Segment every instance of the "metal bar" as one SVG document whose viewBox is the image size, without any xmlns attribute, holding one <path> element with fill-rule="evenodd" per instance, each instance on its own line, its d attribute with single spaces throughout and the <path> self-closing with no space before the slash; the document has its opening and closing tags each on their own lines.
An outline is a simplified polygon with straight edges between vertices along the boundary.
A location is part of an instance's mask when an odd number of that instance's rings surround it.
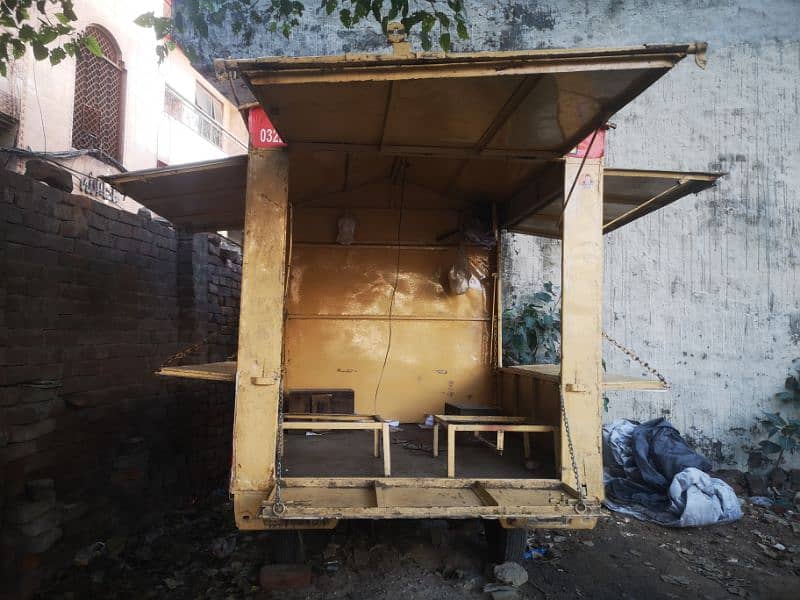
<svg viewBox="0 0 800 600">
<path fill-rule="evenodd" d="M 310 315 L 288 314 L 287 317 L 290 320 L 362 320 L 385 321 L 391 320 L 387 315 Z M 423 316 L 401 315 L 392 315 L 391 321 L 436 321 L 459 322 L 491 322 L 491 317 L 459 318 L 447 316 Z"/>
<path fill-rule="evenodd" d="M 498 112 L 493 120 L 484 132 L 478 141 L 475 146 L 475 150 L 480 152 L 488 145 L 511 116 L 541 80 L 541 76 L 537 77 L 527 77 L 521 81 Z"/>
</svg>

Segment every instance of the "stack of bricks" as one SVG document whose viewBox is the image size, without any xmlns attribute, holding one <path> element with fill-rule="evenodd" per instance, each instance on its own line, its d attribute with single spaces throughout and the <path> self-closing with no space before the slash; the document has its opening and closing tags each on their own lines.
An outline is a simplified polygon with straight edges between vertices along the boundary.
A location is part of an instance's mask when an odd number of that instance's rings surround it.
<svg viewBox="0 0 800 600">
<path fill-rule="evenodd" d="M 238 338 L 238 321 L 240 297 L 242 257 L 240 247 L 223 238 L 217 237 L 209 240 L 208 279 L 208 323 L 209 333 L 215 335 L 209 349 L 209 361 L 222 361 L 229 357 L 229 348 L 236 347 Z"/>
<path fill-rule="evenodd" d="M 84 543 L 87 530 L 98 540 L 126 510 L 164 501 L 179 494 L 199 494 L 225 485 L 230 465 L 233 385 L 160 378 L 153 373 L 169 355 L 216 330 L 221 333 L 212 346 L 190 359 L 202 361 L 235 353 L 241 256 L 216 234 L 177 233 L 167 222 L 154 219 L 147 210 L 135 215 L 79 195 L 65 193 L 18 174 L 0 170 L 0 360 L 0 532 L 27 525 L 17 507 L 31 501 L 31 480 L 51 479 L 61 504 L 61 538 L 54 547 Z M 7 535 L 0 546 L 0 578 L 15 574 L 22 563 L 31 564 L 30 540 Z"/>
</svg>

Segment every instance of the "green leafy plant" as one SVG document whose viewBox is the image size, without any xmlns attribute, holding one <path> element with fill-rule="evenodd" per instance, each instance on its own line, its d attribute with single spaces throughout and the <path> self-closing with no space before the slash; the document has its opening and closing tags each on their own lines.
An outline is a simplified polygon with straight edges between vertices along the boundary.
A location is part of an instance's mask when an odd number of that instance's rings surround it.
<svg viewBox="0 0 800 600">
<path fill-rule="evenodd" d="M 227 26 L 246 43 L 250 43 L 256 33 L 266 30 L 289 38 L 292 30 L 298 26 L 306 13 L 305 2 L 285 0 L 183 0 L 174 6 L 172 19 L 156 17 L 152 12 L 141 15 L 137 20 L 140 25 L 153 28 L 160 43 L 157 49 L 160 59 L 167 55 L 170 37 L 174 34 L 182 41 L 181 46 L 191 56 L 195 53 L 185 33 L 194 33 L 201 39 L 209 36 L 209 26 Z M 433 47 L 434 29 L 438 32 L 437 42 L 444 51 L 450 51 L 454 32 L 459 39 L 468 39 L 464 0 L 321 0 L 316 12 L 328 15 L 337 14 L 343 26 L 350 29 L 362 22 L 370 20 L 377 22 L 386 34 L 390 22 L 399 20 L 408 34 L 418 27 L 422 49 L 429 50 Z"/>
<path fill-rule="evenodd" d="M 764 412 L 765 418 L 761 421 L 767 426 L 767 431 L 768 439 L 760 441 L 759 446 L 762 454 L 769 457 L 776 454 L 775 467 L 780 467 L 783 461 L 786 451 L 793 455 L 800 447 L 800 420 L 792 419 L 784 419 L 780 413 L 772 413 Z"/>
<path fill-rule="evenodd" d="M 535 293 L 531 301 L 524 303 L 517 308 L 503 311 L 503 355 L 505 364 L 516 365 L 549 363 L 556 364 L 560 362 L 560 330 L 561 326 L 560 307 L 560 300 L 551 282 L 545 282 L 543 290 Z"/>
<path fill-rule="evenodd" d="M 784 390 L 776 394 L 775 398 L 787 403 L 792 402 L 800 405 L 800 359 L 795 359 L 792 364 L 784 384 Z"/>
<path fill-rule="evenodd" d="M 176 45 L 176 38 L 190 58 L 197 58 L 188 33 L 194 33 L 201 39 L 209 37 L 209 26 L 227 27 L 248 44 L 256 34 L 264 30 L 288 37 L 307 12 L 305 3 L 291 0 L 182 0 L 174 3 L 172 16 L 159 17 L 152 10 L 137 17 L 134 22 L 140 26 L 153 29 L 157 41 L 156 54 L 161 62 Z M 76 29 L 77 17 L 73 0 L 1 0 L 0 7 L 0 74 L 6 76 L 9 61 L 21 58 L 30 47 L 37 61 L 48 59 L 54 66 L 69 56 L 79 56 L 80 47 L 84 47 L 96 56 L 102 56 L 102 51 L 96 39 Z M 386 33 L 390 22 L 400 20 L 408 34 L 418 27 L 422 49 L 431 50 L 436 32 L 438 45 L 445 51 L 451 50 L 453 37 L 468 39 L 468 32 L 464 0 L 321 0 L 316 12 L 331 15 L 337 12 L 343 26 L 350 29 L 364 21 L 375 20 Z"/>
<path fill-rule="evenodd" d="M 1 0 L 0 5 L 0 70 L 0 75 L 7 76 L 8 61 L 21 58 L 29 47 L 37 61 L 48 59 L 52 65 L 57 65 L 68 56 L 79 56 L 79 50 L 83 47 L 96 56 L 102 56 L 100 45 L 94 37 L 77 31 L 73 25 L 77 20 L 72 0 Z"/>
</svg>

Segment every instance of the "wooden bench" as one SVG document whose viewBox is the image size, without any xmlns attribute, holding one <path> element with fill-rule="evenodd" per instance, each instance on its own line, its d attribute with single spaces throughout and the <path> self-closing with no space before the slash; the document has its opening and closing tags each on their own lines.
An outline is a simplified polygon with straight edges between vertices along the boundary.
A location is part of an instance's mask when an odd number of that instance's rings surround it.
<svg viewBox="0 0 800 600">
<path fill-rule="evenodd" d="M 391 475 L 390 440 L 390 432 L 389 423 L 384 421 L 379 415 L 361 415 L 313 413 L 284 413 L 283 430 L 373 430 L 373 456 L 380 457 L 381 445 L 378 440 L 382 437 L 382 443 L 384 467 L 384 473 L 387 478 Z"/>
<path fill-rule="evenodd" d="M 523 434 L 524 455 L 527 460 L 531 455 L 530 433 L 552 432 L 554 436 L 555 449 L 559 448 L 559 427 L 550 425 L 539 425 L 525 423 L 526 417 L 492 416 L 440 415 L 434 415 L 433 442 L 433 456 L 437 457 L 439 453 L 439 430 L 440 426 L 446 427 L 448 438 L 448 478 L 455 478 L 455 436 L 458 431 L 467 431 L 475 433 L 475 437 L 502 455 L 504 447 L 504 433 L 518 432 Z M 480 432 L 496 432 L 496 442 L 492 442 L 481 436 Z"/>
</svg>

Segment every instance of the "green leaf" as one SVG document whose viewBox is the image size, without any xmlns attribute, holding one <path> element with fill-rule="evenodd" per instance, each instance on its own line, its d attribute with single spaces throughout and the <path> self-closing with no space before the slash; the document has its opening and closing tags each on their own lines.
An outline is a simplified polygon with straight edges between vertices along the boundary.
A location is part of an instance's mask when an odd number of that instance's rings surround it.
<svg viewBox="0 0 800 600">
<path fill-rule="evenodd" d="M 58 38 L 58 33 L 55 29 L 48 27 L 41 27 L 39 34 L 38 42 L 44 45 L 50 44 Z"/>
<path fill-rule="evenodd" d="M 434 16 L 428 13 L 425 13 L 422 18 L 422 34 L 429 34 L 436 22 L 436 20 Z"/>
<path fill-rule="evenodd" d="M 449 33 L 442 33 L 439 38 L 439 43 L 441 47 L 445 52 L 449 52 L 451 48 L 451 39 Z"/>
<path fill-rule="evenodd" d="M 103 51 L 96 38 L 92 36 L 85 36 L 82 41 L 84 46 L 88 49 L 90 53 L 96 57 L 103 57 Z"/>
<path fill-rule="evenodd" d="M 51 50 L 49 59 L 52 66 L 54 66 L 60 63 L 67 56 L 65 51 L 61 48 L 56 48 Z"/>
<path fill-rule="evenodd" d="M 3 59 L 3 61 L 0 61 L 0 74 L 4 77 L 8 76 L 7 75 L 7 68 L 6 63 Z"/>
<path fill-rule="evenodd" d="M 794 400 L 795 396 L 795 392 L 786 391 L 775 394 L 775 398 L 783 402 L 788 402 Z"/>
<path fill-rule="evenodd" d="M 37 33 L 30 25 L 26 24 L 20 27 L 18 31 L 18 36 L 21 41 L 32 43 L 37 37 Z"/>
<path fill-rule="evenodd" d="M 26 48 L 24 43 L 17 39 L 13 39 L 11 40 L 13 51 L 13 55 L 15 59 L 20 59 L 25 54 Z"/>
<path fill-rule="evenodd" d="M 337 0 L 323 0 L 323 5 L 324 3 L 326 13 L 327 15 L 331 15 L 337 7 L 338 3 Z"/>
<path fill-rule="evenodd" d="M 762 411 L 766 418 L 768 422 L 772 423 L 779 427 L 785 426 L 787 424 L 785 420 L 780 416 L 780 413 L 769 413 L 765 411 Z"/>
<path fill-rule="evenodd" d="M 206 38 L 208 37 L 208 25 L 206 21 L 201 18 L 195 19 L 194 24 L 195 29 L 201 37 Z"/>
<path fill-rule="evenodd" d="M 31 45 L 35 59 L 39 61 L 43 60 L 48 57 L 49 52 L 48 48 L 43 45 L 37 41 L 33 41 Z"/>
<path fill-rule="evenodd" d="M 71 21 L 67 15 L 63 12 L 59 12 L 54 15 L 59 22 L 64 25 L 68 25 Z"/>
<path fill-rule="evenodd" d="M 347 28 L 351 28 L 352 24 L 352 16 L 350 10 L 346 9 L 342 9 L 339 14 L 340 20 L 343 25 Z"/>
<path fill-rule="evenodd" d="M 776 443 L 768 440 L 762 440 L 759 444 L 763 453 L 768 455 L 773 454 L 779 453 L 782 449 L 782 447 Z"/>
<path fill-rule="evenodd" d="M 154 13 L 152 11 L 145 13 L 140 15 L 134 19 L 134 23 L 139 26 L 148 28 L 153 26 L 155 19 Z"/>
<path fill-rule="evenodd" d="M 457 34 L 460 39 L 465 40 L 469 38 L 468 31 L 466 25 L 462 20 L 457 23 Z"/>
</svg>

